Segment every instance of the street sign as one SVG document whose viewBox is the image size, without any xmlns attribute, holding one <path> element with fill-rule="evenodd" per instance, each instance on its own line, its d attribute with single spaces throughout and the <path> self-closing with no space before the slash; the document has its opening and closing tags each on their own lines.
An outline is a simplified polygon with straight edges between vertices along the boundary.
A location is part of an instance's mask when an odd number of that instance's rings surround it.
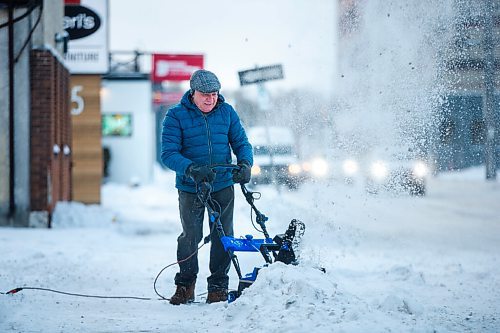
<svg viewBox="0 0 500 333">
<path fill-rule="evenodd" d="M 275 65 L 260 67 L 253 69 L 238 72 L 240 80 L 240 86 L 251 84 L 272 80 L 280 79 L 284 79 L 283 69 L 281 64 L 277 64 L 279 65 Z"/>
</svg>

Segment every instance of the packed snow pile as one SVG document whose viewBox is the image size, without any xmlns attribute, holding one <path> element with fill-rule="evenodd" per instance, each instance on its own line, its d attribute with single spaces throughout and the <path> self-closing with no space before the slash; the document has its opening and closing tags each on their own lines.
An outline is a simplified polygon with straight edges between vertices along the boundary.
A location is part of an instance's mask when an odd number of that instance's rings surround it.
<svg viewBox="0 0 500 333">
<path fill-rule="evenodd" d="M 282 318 L 279 330 L 286 331 L 293 329 L 297 330 L 301 327 L 300 322 L 304 323 L 309 320 L 321 323 L 328 319 L 329 314 L 332 309 L 331 305 L 335 302 L 336 284 L 318 269 L 295 266 L 287 266 L 279 262 L 260 270 L 258 277 L 255 283 L 244 291 L 241 297 L 227 308 L 223 320 L 233 324 L 233 329 L 240 327 L 247 330 L 271 326 L 276 322 L 276 318 Z M 282 319 L 286 317 L 291 318 L 288 322 Z"/>
<path fill-rule="evenodd" d="M 102 227 L 107 226 L 116 221 L 116 217 L 115 212 L 107 208 L 105 208 L 99 205 L 88 205 L 78 202 L 58 202 L 52 217 L 52 227 L 57 228 L 91 227 Z"/>
</svg>

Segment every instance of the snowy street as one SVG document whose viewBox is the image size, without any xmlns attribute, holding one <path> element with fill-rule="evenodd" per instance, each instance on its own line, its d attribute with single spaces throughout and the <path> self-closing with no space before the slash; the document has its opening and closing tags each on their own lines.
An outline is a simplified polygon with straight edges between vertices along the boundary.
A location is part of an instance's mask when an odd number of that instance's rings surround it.
<svg viewBox="0 0 500 333">
<path fill-rule="evenodd" d="M 0 331 L 9 332 L 305 332 L 500 332 L 500 213 L 499 208 L 500 182 L 485 182 L 483 168 L 441 174 L 429 181 L 427 195 L 423 197 L 393 196 L 388 193 L 368 196 L 360 187 L 334 183 L 306 184 L 296 192 L 278 191 L 273 187 L 259 187 L 263 197 L 255 205 L 270 218 L 267 224 L 271 236 L 284 232 L 291 218 L 297 218 L 306 223 L 306 231 L 302 240 L 299 266 L 286 266 L 278 263 L 261 270 L 256 282 L 233 303 L 204 304 L 208 271 L 208 245 L 199 250 L 200 272 L 196 288 L 197 303 L 187 306 L 174 306 L 156 298 L 152 283 L 160 269 L 175 261 L 176 238 L 180 232 L 177 208 L 177 194 L 173 187 L 172 174 L 167 173 L 153 185 L 132 188 L 113 184 L 103 185 L 103 202 L 101 206 L 85 206 L 75 203 L 58 205 L 51 229 L 1 229 L 0 291 L 4 293 L 16 287 L 39 287 L 89 295 L 146 297 L 152 300 L 84 298 L 34 290 L 25 290 L 13 295 L 0 294 Z M 237 188 L 235 218 L 235 237 L 251 233 L 260 238 L 250 223 L 250 208 Z M 162 272 L 157 285 L 162 296 L 170 297 L 174 290 L 173 278 L 178 267 L 172 267 Z M 257 253 L 237 254 L 244 274 L 264 262 Z M 231 269 L 230 288 L 237 288 L 236 273 Z M 326 268 L 323 274 L 317 267 Z"/>
</svg>

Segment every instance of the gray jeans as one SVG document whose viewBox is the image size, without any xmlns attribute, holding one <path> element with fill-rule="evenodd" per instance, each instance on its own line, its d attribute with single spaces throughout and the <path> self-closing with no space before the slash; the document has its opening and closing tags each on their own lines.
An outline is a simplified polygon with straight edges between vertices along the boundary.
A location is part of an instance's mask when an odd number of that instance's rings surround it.
<svg viewBox="0 0 500 333">
<path fill-rule="evenodd" d="M 178 238 L 177 256 L 177 260 L 180 261 L 188 257 L 195 252 L 203 238 L 203 227 L 205 212 L 206 208 L 198 198 L 196 194 L 185 192 L 179 190 L 179 208 L 182 227 L 183 231 Z M 209 292 L 228 288 L 229 279 L 228 274 L 231 265 L 231 261 L 221 242 L 215 229 L 214 229 L 210 236 L 211 243 L 209 267 L 211 274 L 207 279 Z M 222 224 L 224 232 L 227 236 L 233 236 L 234 189 L 233 185 L 211 194 L 212 199 L 218 204 L 216 209 L 220 214 L 220 220 Z M 175 285 L 189 286 L 196 281 L 199 270 L 197 254 L 194 254 L 191 258 L 179 263 L 180 270 L 175 277 Z"/>
</svg>

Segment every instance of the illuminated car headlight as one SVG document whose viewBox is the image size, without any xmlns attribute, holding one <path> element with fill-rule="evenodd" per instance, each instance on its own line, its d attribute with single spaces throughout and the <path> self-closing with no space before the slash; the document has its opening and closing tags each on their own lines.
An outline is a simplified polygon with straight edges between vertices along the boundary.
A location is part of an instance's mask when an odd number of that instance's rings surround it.
<svg viewBox="0 0 500 333">
<path fill-rule="evenodd" d="M 297 174 L 301 173 L 302 169 L 300 165 L 298 164 L 290 164 L 288 167 L 288 169 L 289 173 L 293 175 L 297 175 Z"/>
<path fill-rule="evenodd" d="M 259 165 L 253 165 L 251 169 L 251 174 L 255 176 L 257 176 L 261 174 L 261 169 Z"/>
<path fill-rule="evenodd" d="M 310 166 L 310 171 L 312 175 L 319 177 L 325 177 L 328 171 L 328 164 L 324 159 L 320 158 L 316 158 L 311 161 Z"/>
<path fill-rule="evenodd" d="M 416 177 L 422 178 L 426 176 L 429 172 L 429 169 L 427 165 L 423 162 L 419 161 L 418 163 L 417 161 L 413 167 L 413 172 Z"/>
<path fill-rule="evenodd" d="M 352 176 L 356 174 L 357 173 L 359 169 L 359 165 L 358 164 L 355 160 L 350 159 L 343 161 L 342 167 L 344 174 L 348 176 Z"/>
<path fill-rule="evenodd" d="M 376 161 L 378 162 L 373 163 L 370 170 L 371 171 L 371 175 L 377 180 L 384 180 L 388 175 L 388 169 L 385 163 L 381 161 Z"/>
</svg>

